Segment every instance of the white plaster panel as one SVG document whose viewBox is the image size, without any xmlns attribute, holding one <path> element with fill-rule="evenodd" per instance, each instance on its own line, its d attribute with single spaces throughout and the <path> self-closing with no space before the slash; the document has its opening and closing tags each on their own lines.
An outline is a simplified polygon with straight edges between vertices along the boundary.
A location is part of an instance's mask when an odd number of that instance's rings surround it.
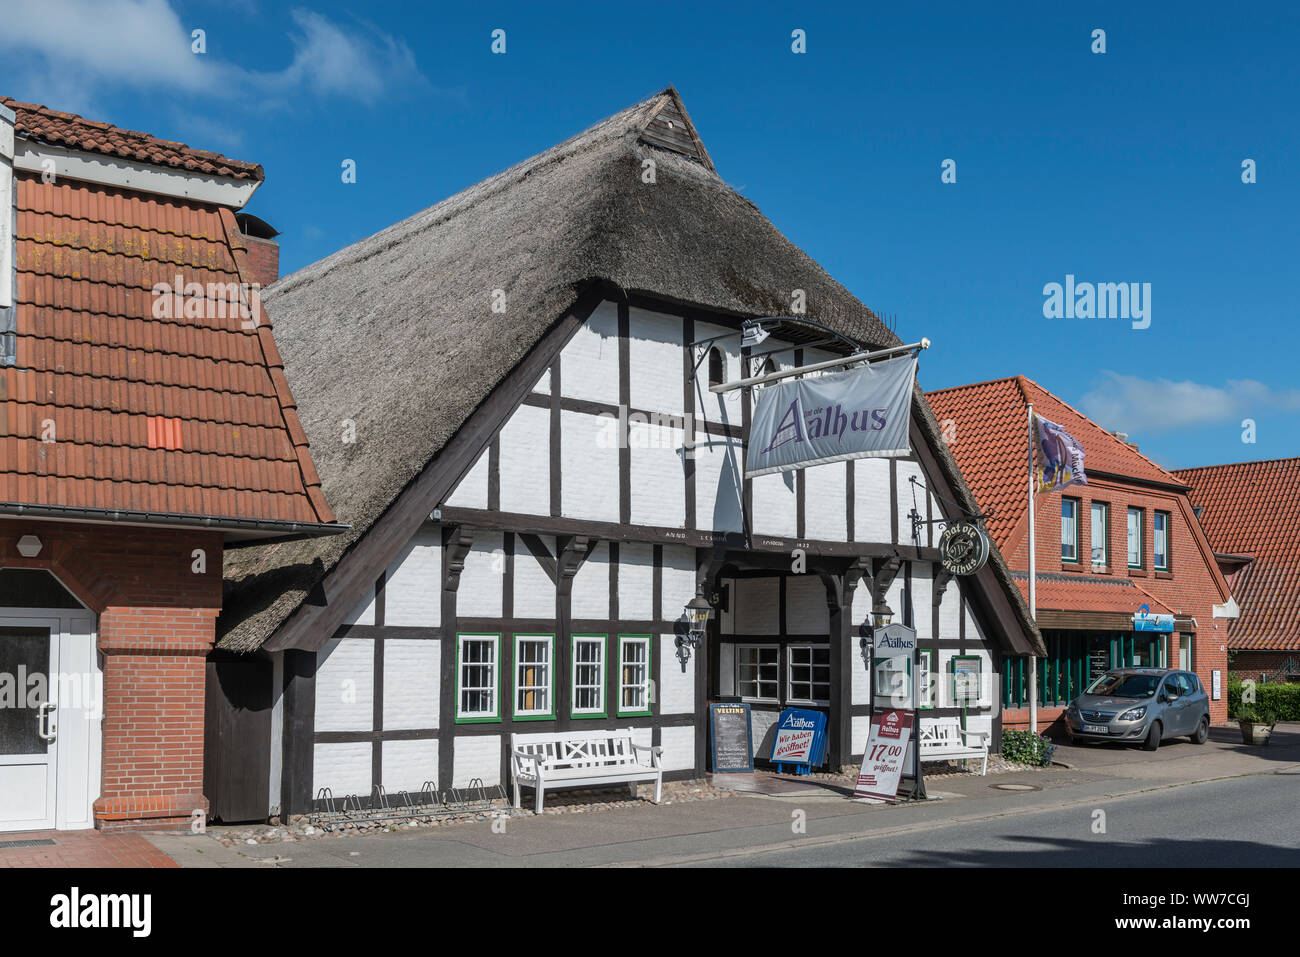
<svg viewBox="0 0 1300 957">
<path fill-rule="evenodd" d="M 375 621 L 375 590 L 373 584 L 368 587 L 367 595 L 359 601 L 344 621 L 344 625 L 373 625 Z"/>
<path fill-rule="evenodd" d="M 675 635 L 661 635 L 658 659 L 660 664 L 660 677 L 658 690 L 659 712 L 663 714 L 689 713 L 694 711 L 694 678 L 697 655 L 693 652 L 684 672 L 676 655 Z"/>
<path fill-rule="evenodd" d="M 546 571 L 520 538 L 516 536 L 514 552 L 514 617 L 554 620 L 556 612 L 556 588 Z M 541 540 L 552 556 L 555 551 L 554 538 L 542 536 Z"/>
<path fill-rule="evenodd" d="M 458 788 L 468 787 L 472 779 L 481 778 L 485 787 L 502 783 L 500 765 L 502 750 L 502 737 L 498 735 L 484 734 L 458 736 L 454 738 L 453 787 Z"/>
<path fill-rule="evenodd" d="M 417 533 L 388 568 L 385 586 L 385 624 L 395 626 L 437 627 L 440 623 L 441 599 L 441 567 L 442 553 L 441 530 L 434 529 Z"/>
<path fill-rule="evenodd" d="M 661 732 L 662 766 L 665 771 L 686 770 L 695 768 L 695 728 L 689 727 L 664 728 Z"/>
<path fill-rule="evenodd" d="M 653 546 L 646 543 L 625 542 L 620 544 L 618 570 L 619 618 L 634 620 L 649 620 L 656 617 L 653 607 Z"/>
<path fill-rule="evenodd" d="M 608 543 L 600 542 L 576 573 L 572 585 L 572 616 L 576 619 L 605 619 L 609 617 L 610 568 Z"/>
<path fill-rule="evenodd" d="M 457 615 L 464 617 L 501 617 L 505 562 L 503 536 L 500 532 L 483 532 L 476 533 L 472 548 L 466 557 L 457 592 Z"/>
<path fill-rule="evenodd" d="M 730 696 L 735 694 L 735 645 L 730 642 L 720 642 L 719 647 L 719 689 L 721 695 Z"/>
<path fill-rule="evenodd" d="M 697 433 L 693 452 L 695 461 L 696 524 L 698 529 L 722 531 L 739 531 L 743 529 L 743 446 L 739 440 Z"/>
<path fill-rule="evenodd" d="M 664 546 L 662 552 L 662 585 L 660 617 L 664 620 L 675 621 L 681 618 L 684 613 L 686 604 L 695 596 L 696 590 L 695 567 L 694 563 L 695 557 L 693 549 L 679 546 Z"/>
<path fill-rule="evenodd" d="M 847 474 L 846 463 L 840 462 L 814 466 L 805 470 L 805 533 L 807 538 L 838 542 L 847 541 Z"/>
<path fill-rule="evenodd" d="M 987 643 L 987 638 L 982 628 L 970 602 L 967 602 L 965 616 L 966 614 L 965 635 L 968 642 L 978 641 L 982 643 Z"/>
<path fill-rule="evenodd" d="M 368 797 L 372 789 L 372 746 L 369 742 L 315 744 L 313 754 L 313 777 L 312 790 L 313 796 L 322 787 L 329 787 L 337 800 L 351 793 Z"/>
<path fill-rule="evenodd" d="M 958 580 L 951 580 L 945 589 L 941 601 L 939 613 L 939 625 L 940 633 L 937 637 L 944 639 L 958 639 L 960 634 L 961 600 L 960 586 Z"/>
<path fill-rule="evenodd" d="M 733 609 L 733 634 L 746 635 L 775 635 L 780 633 L 780 578 L 744 578 L 736 579 L 730 604 Z"/>
<path fill-rule="evenodd" d="M 522 404 L 517 408 L 501 431 L 499 439 L 499 453 L 500 509 L 505 512 L 540 515 L 550 515 L 550 410 Z"/>
<path fill-rule="evenodd" d="M 399 790 L 416 791 L 428 780 L 437 784 L 439 753 L 439 740 L 433 739 L 386 741 L 382 743 L 382 764 L 383 784 L 390 794 Z"/>
<path fill-rule="evenodd" d="M 351 638 L 332 638 L 318 652 L 316 679 L 316 731 L 357 731 L 373 729 L 374 645 L 371 639 Z"/>
<path fill-rule="evenodd" d="M 619 457 L 617 419 L 562 410 L 561 415 L 561 483 L 563 514 L 568 517 L 615 522 L 619 522 Z"/>
<path fill-rule="evenodd" d="M 700 363 L 695 382 L 695 407 L 698 415 L 706 420 L 739 426 L 742 421 L 742 405 L 744 390 L 736 390 L 720 395 L 709 392 L 709 361 L 705 356 Z M 694 339 L 698 341 L 716 336 L 726 336 L 714 344 L 722 353 L 724 378 L 726 382 L 736 381 L 741 377 L 740 332 L 710 323 L 698 322 L 694 324 Z M 704 354 L 701 350 L 692 357 L 693 362 Z"/>
<path fill-rule="evenodd" d="M 852 716 L 851 721 L 851 753 L 855 755 L 861 755 L 865 753 L 870 733 L 870 716 Z"/>
<path fill-rule="evenodd" d="M 684 372 L 683 329 L 681 318 L 630 307 L 629 312 L 629 363 L 631 376 L 629 397 L 633 408 L 681 414 L 684 402 L 683 381 Z"/>
<path fill-rule="evenodd" d="M 446 500 L 447 506 L 467 508 L 486 509 L 488 504 L 489 453 L 485 448 L 474 465 Z"/>
<path fill-rule="evenodd" d="M 856 705 L 870 705 L 870 678 L 862 658 L 859 638 L 856 627 L 853 632 L 851 657 L 849 667 L 851 683 L 851 704 Z M 854 619 L 855 623 L 861 622 L 855 615 Z M 861 749 L 855 747 L 855 753 Z"/>
<path fill-rule="evenodd" d="M 549 367 L 539 379 L 533 388 L 533 392 L 549 395 L 550 390 L 551 373 Z"/>
<path fill-rule="evenodd" d="M 619 365 L 618 306 L 611 302 L 603 302 L 598 306 L 565 346 L 561 354 L 560 377 L 562 394 L 567 397 L 583 399 L 616 405 L 619 400 Z"/>
<path fill-rule="evenodd" d="M 751 708 L 751 727 L 753 750 L 754 756 L 769 759 L 771 755 L 774 743 L 779 715 L 779 711 Z"/>
<path fill-rule="evenodd" d="M 917 540 L 912 538 L 912 525 L 909 515 L 913 508 L 925 519 L 926 497 L 928 493 L 924 491 L 925 477 L 918 463 L 897 458 L 898 529 L 899 543 L 924 545 L 926 541 L 924 525 L 919 527 Z M 920 484 L 914 487 L 908 479 L 915 476 Z"/>
<path fill-rule="evenodd" d="M 685 526 L 685 484 L 683 446 L 685 433 L 683 429 L 653 422 L 629 422 L 631 520 L 632 524 L 679 528 Z"/>
<path fill-rule="evenodd" d="M 830 627 L 825 585 L 817 575 L 809 573 L 804 575 L 791 575 L 786 580 L 787 593 L 786 600 L 787 633 L 793 635 L 828 635 Z"/>
<path fill-rule="evenodd" d="M 932 603 L 933 583 L 931 579 L 932 571 L 932 564 L 928 562 L 912 562 L 911 567 L 912 580 L 913 624 L 919 640 L 927 640 L 933 638 L 933 607 Z"/>
<path fill-rule="evenodd" d="M 430 729 L 438 727 L 440 688 L 440 673 L 441 641 L 426 639 L 387 639 L 384 644 L 383 725 L 385 729 Z"/>
<path fill-rule="evenodd" d="M 755 533 L 791 538 L 795 537 L 797 532 L 797 487 L 794 472 L 781 472 L 757 476 L 752 481 L 753 520 Z"/>
<path fill-rule="evenodd" d="M 891 543 L 890 460 L 881 458 L 865 458 L 854 460 L 855 524 L 855 540 L 863 542 Z"/>
</svg>

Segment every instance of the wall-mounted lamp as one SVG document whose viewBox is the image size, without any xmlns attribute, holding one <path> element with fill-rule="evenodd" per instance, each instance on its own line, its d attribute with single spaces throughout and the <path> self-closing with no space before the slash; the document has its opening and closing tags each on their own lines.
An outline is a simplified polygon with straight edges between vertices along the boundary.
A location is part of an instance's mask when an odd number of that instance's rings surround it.
<svg viewBox="0 0 1300 957">
<path fill-rule="evenodd" d="M 687 635 L 679 634 L 675 640 L 677 655 L 684 673 L 691 656 L 691 650 L 702 648 L 707 629 L 707 624 L 713 613 L 713 607 L 703 594 L 703 584 L 699 584 L 695 596 L 685 605 L 685 616 L 688 627 Z"/>
<path fill-rule="evenodd" d="M 865 667 L 870 673 L 874 633 L 875 629 L 889 625 L 892 619 L 893 612 L 882 598 L 874 604 L 870 618 L 860 626 L 860 651 Z"/>
<path fill-rule="evenodd" d="M 762 343 L 771 334 L 763 327 L 760 322 L 755 320 L 750 320 L 742 323 L 742 339 L 741 343 L 742 347 L 751 347 Z"/>
</svg>

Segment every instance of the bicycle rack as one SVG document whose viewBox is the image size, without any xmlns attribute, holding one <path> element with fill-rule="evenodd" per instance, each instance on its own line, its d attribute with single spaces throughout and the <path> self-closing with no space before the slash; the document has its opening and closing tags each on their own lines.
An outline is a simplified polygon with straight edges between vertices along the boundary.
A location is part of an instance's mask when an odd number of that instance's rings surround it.
<svg viewBox="0 0 1300 957">
<path fill-rule="evenodd" d="M 438 791 L 434 781 L 425 780 L 418 791 L 401 790 L 390 795 L 382 785 L 376 785 L 367 799 L 353 792 L 337 798 L 329 786 L 318 789 L 313 809 L 307 816 L 309 823 L 325 830 L 331 830 L 348 825 L 387 822 L 395 824 L 416 821 L 427 823 L 444 816 L 489 809 L 499 800 L 506 800 L 506 791 L 502 785 L 485 786 L 480 778 L 472 778 L 467 787 Z"/>
</svg>

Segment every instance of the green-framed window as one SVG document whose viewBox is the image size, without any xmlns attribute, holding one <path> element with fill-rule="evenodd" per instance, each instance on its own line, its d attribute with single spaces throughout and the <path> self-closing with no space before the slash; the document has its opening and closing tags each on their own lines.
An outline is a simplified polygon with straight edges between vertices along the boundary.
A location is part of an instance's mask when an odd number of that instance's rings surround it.
<svg viewBox="0 0 1300 957">
<path fill-rule="evenodd" d="M 652 639 L 650 635 L 619 635 L 618 682 L 618 698 L 617 711 L 619 716 L 647 716 L 652 713 L 653 705 L 651 698 L 652 650 Z"/>
<path fill-rule="evenodd" d="M 936 677 L 938 673 L 937 658 L 938 653 L 936 649 L 920 649 L 919 660 L 919 694 L 918 707 L 921 711 L 936 708 L 935 694 L 937 687 Z"/>
<path fill-rule="evenodd" d="M 499 693 L 500 683 L 500 633 L 458 633 L 456 649 L 456 723 L 466 723 L 501 721 Z"/>
<path fill-rule="evenodd" d="M 606 653 L 607 635 L 579 634 L 572 637 L 571 674 L 571 716 L 577 718 L 606 718 Z"/>
<path fill-rule="evenodd" d="M 514 688 L 513 717 L 517 720 L 545 720 L 554 718 L 554 636 L 550 634 L 515 634 L 514 639 Z"/>
</svg>

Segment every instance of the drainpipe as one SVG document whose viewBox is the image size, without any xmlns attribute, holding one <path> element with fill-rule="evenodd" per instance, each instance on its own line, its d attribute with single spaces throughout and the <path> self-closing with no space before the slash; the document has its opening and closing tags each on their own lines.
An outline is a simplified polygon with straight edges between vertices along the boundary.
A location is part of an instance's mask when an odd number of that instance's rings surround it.
<svg viewBox="0 0 1300 957">
<path fill-rule="evenodd" d="M 16 330 L 14 301 L 14 242 L 16 207 L 16 191 L 13 174 L 15 142 L 15 112 L 0 103 L 0 365 L 11 365 L 15 362 Z"/>
</svg>

